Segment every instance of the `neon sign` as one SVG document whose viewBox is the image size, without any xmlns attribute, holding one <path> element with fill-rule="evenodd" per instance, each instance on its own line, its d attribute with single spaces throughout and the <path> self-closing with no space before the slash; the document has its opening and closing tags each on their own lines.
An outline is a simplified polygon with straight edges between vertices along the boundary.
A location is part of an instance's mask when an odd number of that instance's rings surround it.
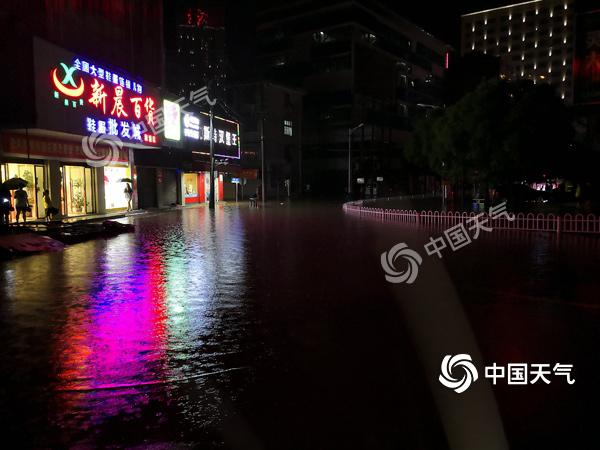
<svg viewBox="0 0 600 450">
<path fill-rule="evenodd" d="M 238 159 L 240 158 L 239 123 L 218 116 L 214 116 L 213 125 L 213 134 L 212 139 L 214 143 L 215 156 Z M 210 119 L 208 114 L 204 112 L 200 112 L 198 116 L 190 112 L 183 113 L 183 134 L 184 138 L 195 143 L 193 148 L 200 147 L 198 153 L 205 153 L 209 147 L 211 138 L 210 127 Z"/>
<path fill-rule="evenodd" d="M 155 124 L 156 99 L 148 95 L 141 95 L 143 91 L 142 85 L 129 79 L 100 67 L 94 65 L 88 61 L 75 58 L 72 66 L 61 62 L 50 71 L 51 84 L 54 90 L 53 97 L 63 102 L 64 106 L 83 107 L 92 111 L 83 118 L 83 127 L 85 131 L 113 135 L 123 139 L 140 143 L 153 144 L 157 143 L 156 135 L 149 131 Z"/>
<path fill-rule="evenodd" d="M 164 134 L 165 138 L 177 141 L 181 140 L 180 139 L 180 107 L 178 103 L 164 100 L 163 104 L 164 116 Z"/>
<path fill-rule="evenodd" d="M 111 84 L 118 85 L 139 94 L 142 94 L 142 85 L 103 67 L 97 66 L 89 61 L 81 59 L 77 57 L 73 59 L 72 68 L 99 79 L 104 80 Z"/>
</svg>

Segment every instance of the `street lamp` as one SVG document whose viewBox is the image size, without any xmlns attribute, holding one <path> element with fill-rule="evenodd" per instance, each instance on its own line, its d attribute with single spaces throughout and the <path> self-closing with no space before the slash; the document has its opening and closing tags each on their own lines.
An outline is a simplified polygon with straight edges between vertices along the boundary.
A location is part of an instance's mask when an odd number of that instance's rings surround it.
<svg viewBox="0 0 600 450">
<path fill-rule="evenodd" d="M 347 192 L 350 197 L 352 193 L 352 175 L 351 156 L 351 152 L 352 136 L 353 132 L 360 128 L 364 127 L 364 123 L 360 123 L 360 124 L 352 128 L 348 128 L 348 181 Z"/>
</svg>

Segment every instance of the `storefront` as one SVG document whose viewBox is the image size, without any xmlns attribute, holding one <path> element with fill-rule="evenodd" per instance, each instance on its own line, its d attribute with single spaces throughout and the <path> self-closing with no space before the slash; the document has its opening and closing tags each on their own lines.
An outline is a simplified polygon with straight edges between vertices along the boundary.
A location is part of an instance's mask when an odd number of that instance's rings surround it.
<svg viewBox="0 0 600 450">
<path fill-rule="evenodd" d="M 48 189 L 54 206 L 60 210 L 58 217 L 73 217 L 127 209 L 129 199 L 124 190 L 129 183 L 133 189 L 133 208 L 135 205 L 137 184 L 132 149 L 154 152 L 159 151 L 161 143 L 158 131 L 158 91 L 156 87 L 143 82 L 136 77 L 82 55 L 75 54 L 38 38 L 34 38 L 33 85 L 31 91 L 35 93 L 35 121 L 27 128 L 3 130 L 0 134 L 0 176 L 3 180 L 14 177 L 24 178 L 28 183 L 26 189 L 31 207 L 29 219 L 43 219 L 45 215 L 43 196 L 44 190 Z M 175 177 L 172 184 L 177 189 Z"/>
<path fill-rule="evenodd" d="M 43 200 L 43 191 L 47 188 L 46 175 L 46 168 L 42 161 L 37 163 L 5 163 L 1 165 L 0 173 L 1 181 L 16 177 L 26 180 L 29 184 L 25 187 L 31 208 L 31 212 L 27 213 L 28 219 L 41 219 L 45 217 L 45 212 Z M 11 220 L 15 220 L 15 213 L 13 210 Z"/>
<path fill-rule="evenodd" d="M 202 171 L 204 172 L 192 172 L 184 173 L 182 179 L 183 186 L 182 190 L 184 199 L 184 204 L 204 203 L 209 201 L 210 187 L 210 172 Z M 224 177 L 222 173 L 217 173 L 215 176 L 215 187 L 214 192 L 216 193 L 215 200 L 217 202 L 224 200 Z"/>
<path fill-rule="evenodd" d="M 112 164 L 111 165 L 104 167 L 104 182 L 105 210 L 110 211 L 125 209 L 128 207 L 128 197 L 125 190 L 128 183 L 131 187 L 133 181 L 131 175 L 131 171 L 128 165 L 118 166 L 120 165 Z"/>
<path fill-rule="evenodd" d="M 66 135 L 62 138 L 57 137 L 57 133 L 50 134 L 42 130 L 37 130 L 27 133 L 16 131 L 6 131 L 1 133 L 0 146 L 1 155 L 0 172 L 1 181 L 16 177 L 27 180 L 26 190 L 31 210 L 27 215 L 28 220 L 45 219 L 45 209 L 43 197 L 44 190 L 48 190 L 54 206 L 59 209 L 59 217 L 73 217 L 127 208 L 127 201 L 124 190 L 125 184 L 122 180 L 131 178 L 130 157 L 130 149 L 124 148 L 112 153 L 112 162 L 106 166 L 92 167 L 83 150 L 80 137 Z M 96 149 L 99 155 L 113 151 L 105 144 L 97 144 Z"/>
</svg>

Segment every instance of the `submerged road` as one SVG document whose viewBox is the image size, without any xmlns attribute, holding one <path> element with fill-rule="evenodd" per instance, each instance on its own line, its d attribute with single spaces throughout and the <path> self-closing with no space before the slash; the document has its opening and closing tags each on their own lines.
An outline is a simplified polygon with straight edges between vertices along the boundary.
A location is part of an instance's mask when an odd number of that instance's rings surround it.
<svg viewBox="0 0 600 450">
<path fill-rule="evenodd" d="M 492 448 L 588 448 L 596 439 L 600 327 L 600 239 L 595 237 L 493 232 L 454 252 L 447 249 L 441 259 L 424 254 L 423 243 L 444 231 L 377 222 L 344 215 L 339 205 L 299 205 L 255 209 L 219 205 L 214 213 L 200 207 L 128 219 L 137 226 L 135 233 L 68 246 L 63 252 L 36 255 L 0 263 L 0 425 L 5 435 L 27 447 L 113 447 L 271 449 L 457 449 L 460 442 Z M 510 386 L 503 380 L 493 387 L 479 370 L 477 389 L 458 395 L 436 381 L 444 354 L 472 353 L 476 363 L 573 363 L 573 386 L 554 376 L 551 384 Z M 418 278 L 412 286 L 386 283 L 379 256 L 398 242 L 405 242 L 424 256 Z"/>
</svg>

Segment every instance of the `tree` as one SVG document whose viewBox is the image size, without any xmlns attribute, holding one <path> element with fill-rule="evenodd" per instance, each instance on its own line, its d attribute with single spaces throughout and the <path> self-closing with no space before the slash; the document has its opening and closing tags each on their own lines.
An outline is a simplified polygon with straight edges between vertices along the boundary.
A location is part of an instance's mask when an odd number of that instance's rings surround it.
<svg viewBox="0 0 600 450">
<path fill-rule="evenodd" d="M 412 163 L 427 168 L 452 182 L 460 184 L 479 184 L 494 186 L 530 178 L 538 178 L 544 175 L 564 175 L 561 171 L 570 153 L 569 149 L 573 133 L 568 111 L 551 86 L 544 84 L 535 85 L 527 81 L 510 83 L 491 79 L 482 83 L 473 91 L 435 117 L 424 119 L 417 124 L 413 137 L 407 148 L 406 157 Z"/>
</svg>

